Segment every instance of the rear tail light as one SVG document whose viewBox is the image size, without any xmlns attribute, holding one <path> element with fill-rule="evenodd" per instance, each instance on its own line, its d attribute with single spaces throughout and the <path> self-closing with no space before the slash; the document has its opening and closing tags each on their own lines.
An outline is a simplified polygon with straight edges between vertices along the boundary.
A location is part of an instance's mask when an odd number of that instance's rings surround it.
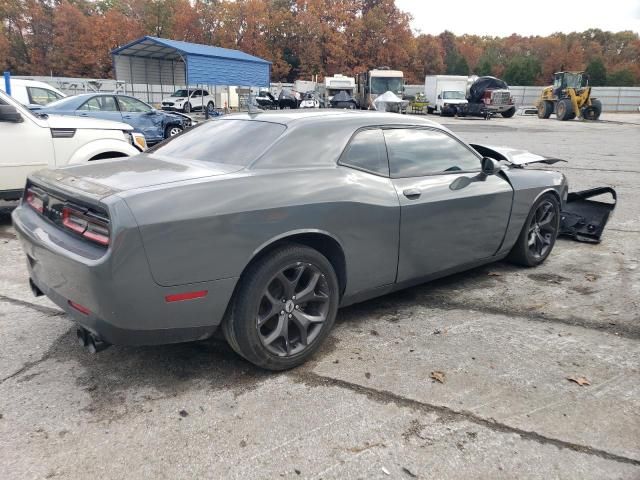
<svg viewBox="0 0 640 480">
<path fill-rule="evenodd" d="M 25 200 L 27 204 L 31 206 L 33 209 L 42 214 L 44 210 L 44 203 L 41 197 L 30 188 L 28 188 L 26 194 Z"/>
<path fill-rule="evenodd" d="M 94 242 L 105 246 L 109 245 L 110 235 L 109 229 L 107 223 L 84 213 L 69 206 L 65 206 L 62 211 L 62 222 L 63 226 L 88 239 Z"/>
</svg>

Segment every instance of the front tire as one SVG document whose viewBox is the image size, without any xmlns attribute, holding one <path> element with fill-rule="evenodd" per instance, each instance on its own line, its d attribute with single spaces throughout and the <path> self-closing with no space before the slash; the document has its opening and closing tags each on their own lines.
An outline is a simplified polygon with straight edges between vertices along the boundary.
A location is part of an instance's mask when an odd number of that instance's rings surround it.
<svg viewBox="0 0 640 480">
<path fill-rule="evenodd" d="M 288 244 L 268 254 L 253 264 L 243 273 L 239 286 L 223 324 L 223 331 L 228 343 L 240 355 L 252 363 L 262 368 L 276 371 L 290 369 L 303 363 L 317 350 L 329 333 L 335 321 L 339 300 L 339 287 L 336 275 L 330 261 L 316 250 L 298 244 Z"/>
<path fill-rule="evenodd" d="M 569 120 L 576 117 L 573 111 L 573 107 L 572 103 L 570 99 L 562 99 L 557 102 L 556 107 L 556 116 L 558 120 L 563 121 Z"/>
<path fill-rule="evenodd" d="M 594 121 L 598 120 L 601 114 L 602 110 L 602 103 L 596 99 L 591 100 L 591 106 L 586 107 L 583 111 L 583 119 L 588 120 Z"/>
<path fill-rule="evenodd" d="M 506 118 L 510 118 L 514 116 L 516 112 L 516 108 L 514 107 L 502 112 L 501 113 L 502 117 Z"/>
<path fill-rule="evenodd" d="M 174 136 L 180 134 L 183 130 L 182 126 L 176 125 L 168 125 L 165 129 L 165 133 L 164 138 L 166 139 Z"/>
<path fill-rule="evenodd" d="M 192 111 L 192 107 L 190 103 L 188 102 L 184 105 L 183 109 L 184 113 L 190 113 Z"/>
<path fill-rule="evenodd" d="M 539 198 L 532 207 L 520 234 L 507 259 L 516 264 L 527 267 L 534 267 L 543 263 L 553 249 L 559 231 L 560 213 L 559 201 L 556 196 L 550 193 L 546 193 Z"/>
</svg>

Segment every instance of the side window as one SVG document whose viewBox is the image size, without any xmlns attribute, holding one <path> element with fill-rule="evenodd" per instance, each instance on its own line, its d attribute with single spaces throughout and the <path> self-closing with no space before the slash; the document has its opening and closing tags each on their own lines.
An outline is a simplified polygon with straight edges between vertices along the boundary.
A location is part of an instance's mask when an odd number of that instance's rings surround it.
<svg viewBox="0 0 640 480">
<path fill-rule="evenodd" d="M 383 133 L 381 129 L 368 129 L 359 132 L 353 137 L 340 159 L 340 164 L 364 170 L 381 175 L 389 176 L 389 167 L 387 159 L 387 154 L 384 137 Z"/>
<path fill-rule="evenodd" d="M 28 92 L 30 100 L 30 103 L 35 104 L 42 105 L 46 105 L 63 97 L 51 90 L 46 89 L 37 87 L 27 87 Z"/>
<path fill-rule="evenodd" d="M 202 91 L 202 96 L 209 96 L 209 92 L 207 91 Z"/>
<path fill-rule="evenodd" d="M 200 90 L 195 90 L 193 96 L 194 97 L 201 97 L 202 95 L 202 91 Z"/>
<path fill-rule="evenodd" d="M 388 129 L 384 131 L 389 158 L 391 178 L 416 177 L 447 172 L 480 171 L 480 159 L 463 144 L 445 133 L 427 129 L 401 129 Z"/>
<path fill-rule="evenodd" d="M 101 109 L 100 103 L 98 99 L 100 97 L 93 97 L 87 101 L 82 105 L 80 106 L 78 110 L 87 111 L 100 111 Z"/>
<path fill-rule="evenodd" d="M 144 113 L 149 112 L 152 110 L 150 106 L 141 101 L 131 97 L 118 96 L 118 100 L 121 112 L 127 112 Z"/>
</svg>

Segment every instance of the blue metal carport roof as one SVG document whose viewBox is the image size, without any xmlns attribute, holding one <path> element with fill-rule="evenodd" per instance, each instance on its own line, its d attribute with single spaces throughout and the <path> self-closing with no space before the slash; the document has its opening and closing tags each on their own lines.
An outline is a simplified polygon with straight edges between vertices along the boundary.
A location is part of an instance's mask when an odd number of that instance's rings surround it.
<svg viewBox="0 0 640 480">
<path fill-rule="evenodd" d="M 116 79 L 135 84 L 212 85 L 256 86 L 268 86 L 270 82 L 271 62 L 241 51 L 174 40 L 146 36 L 118 48 L 112 51 Z"/>
</svg>

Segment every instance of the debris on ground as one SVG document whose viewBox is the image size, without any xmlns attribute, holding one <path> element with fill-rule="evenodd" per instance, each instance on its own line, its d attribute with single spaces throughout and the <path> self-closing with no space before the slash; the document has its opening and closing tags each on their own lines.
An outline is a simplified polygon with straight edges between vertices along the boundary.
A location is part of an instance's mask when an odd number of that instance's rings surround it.
<svg viewBox="0 0 640 480">
<path fill-rule="evenodd" d="M 371 374 L 370 372 L 366 372 L 365 375 L 366 378 L 369 379 L 371 378 Z"/>
<path fill-rule="evenodd" d="M 417 478 L 417 475 L 415 474 L 407 468 L 406 467 L 402 467 L 402 471 L 408 475 L 409 477 L 413 478 Z"/>
<path fill-rule="evenodd" d="M 499 272 L 493 271 L 489 271 L 487 275 L 489 276 L 496 277 L 502 276 L 503 275 Z"/>
<path fill-rule="evenodd" d="M 188 416 L 190 414 L 185 410 L 183 409 L 179 411 L 179 415 L 184 418 Z"/>
<path fill-rule="evenodd" d="M 587 386 L 591 385 L 590 381 L 584 377 L 580 376 L 579 377 L 573 376 L 571 377 L 567 377 L 567 380 L 576 383 L 581 386 Z"/>
<path fill-rule="evenodd" d="M 598 278 L 597 275 L 590 273 L 586 273 L 584 276 L 587 281 L 592 282 L 593 282 Z"/>
<path fill-rule="evenodd" d="M 445 373 L 441 371 L 432 371 L 430 374 L 430 378 L 440 383 L 445 383 Z"/>
<path fill-rule="evenodd" d="M 382 472 L 386 475 L 390 475 L 390 472 L 384 467 L 382 467 Z"/>
</svg>

